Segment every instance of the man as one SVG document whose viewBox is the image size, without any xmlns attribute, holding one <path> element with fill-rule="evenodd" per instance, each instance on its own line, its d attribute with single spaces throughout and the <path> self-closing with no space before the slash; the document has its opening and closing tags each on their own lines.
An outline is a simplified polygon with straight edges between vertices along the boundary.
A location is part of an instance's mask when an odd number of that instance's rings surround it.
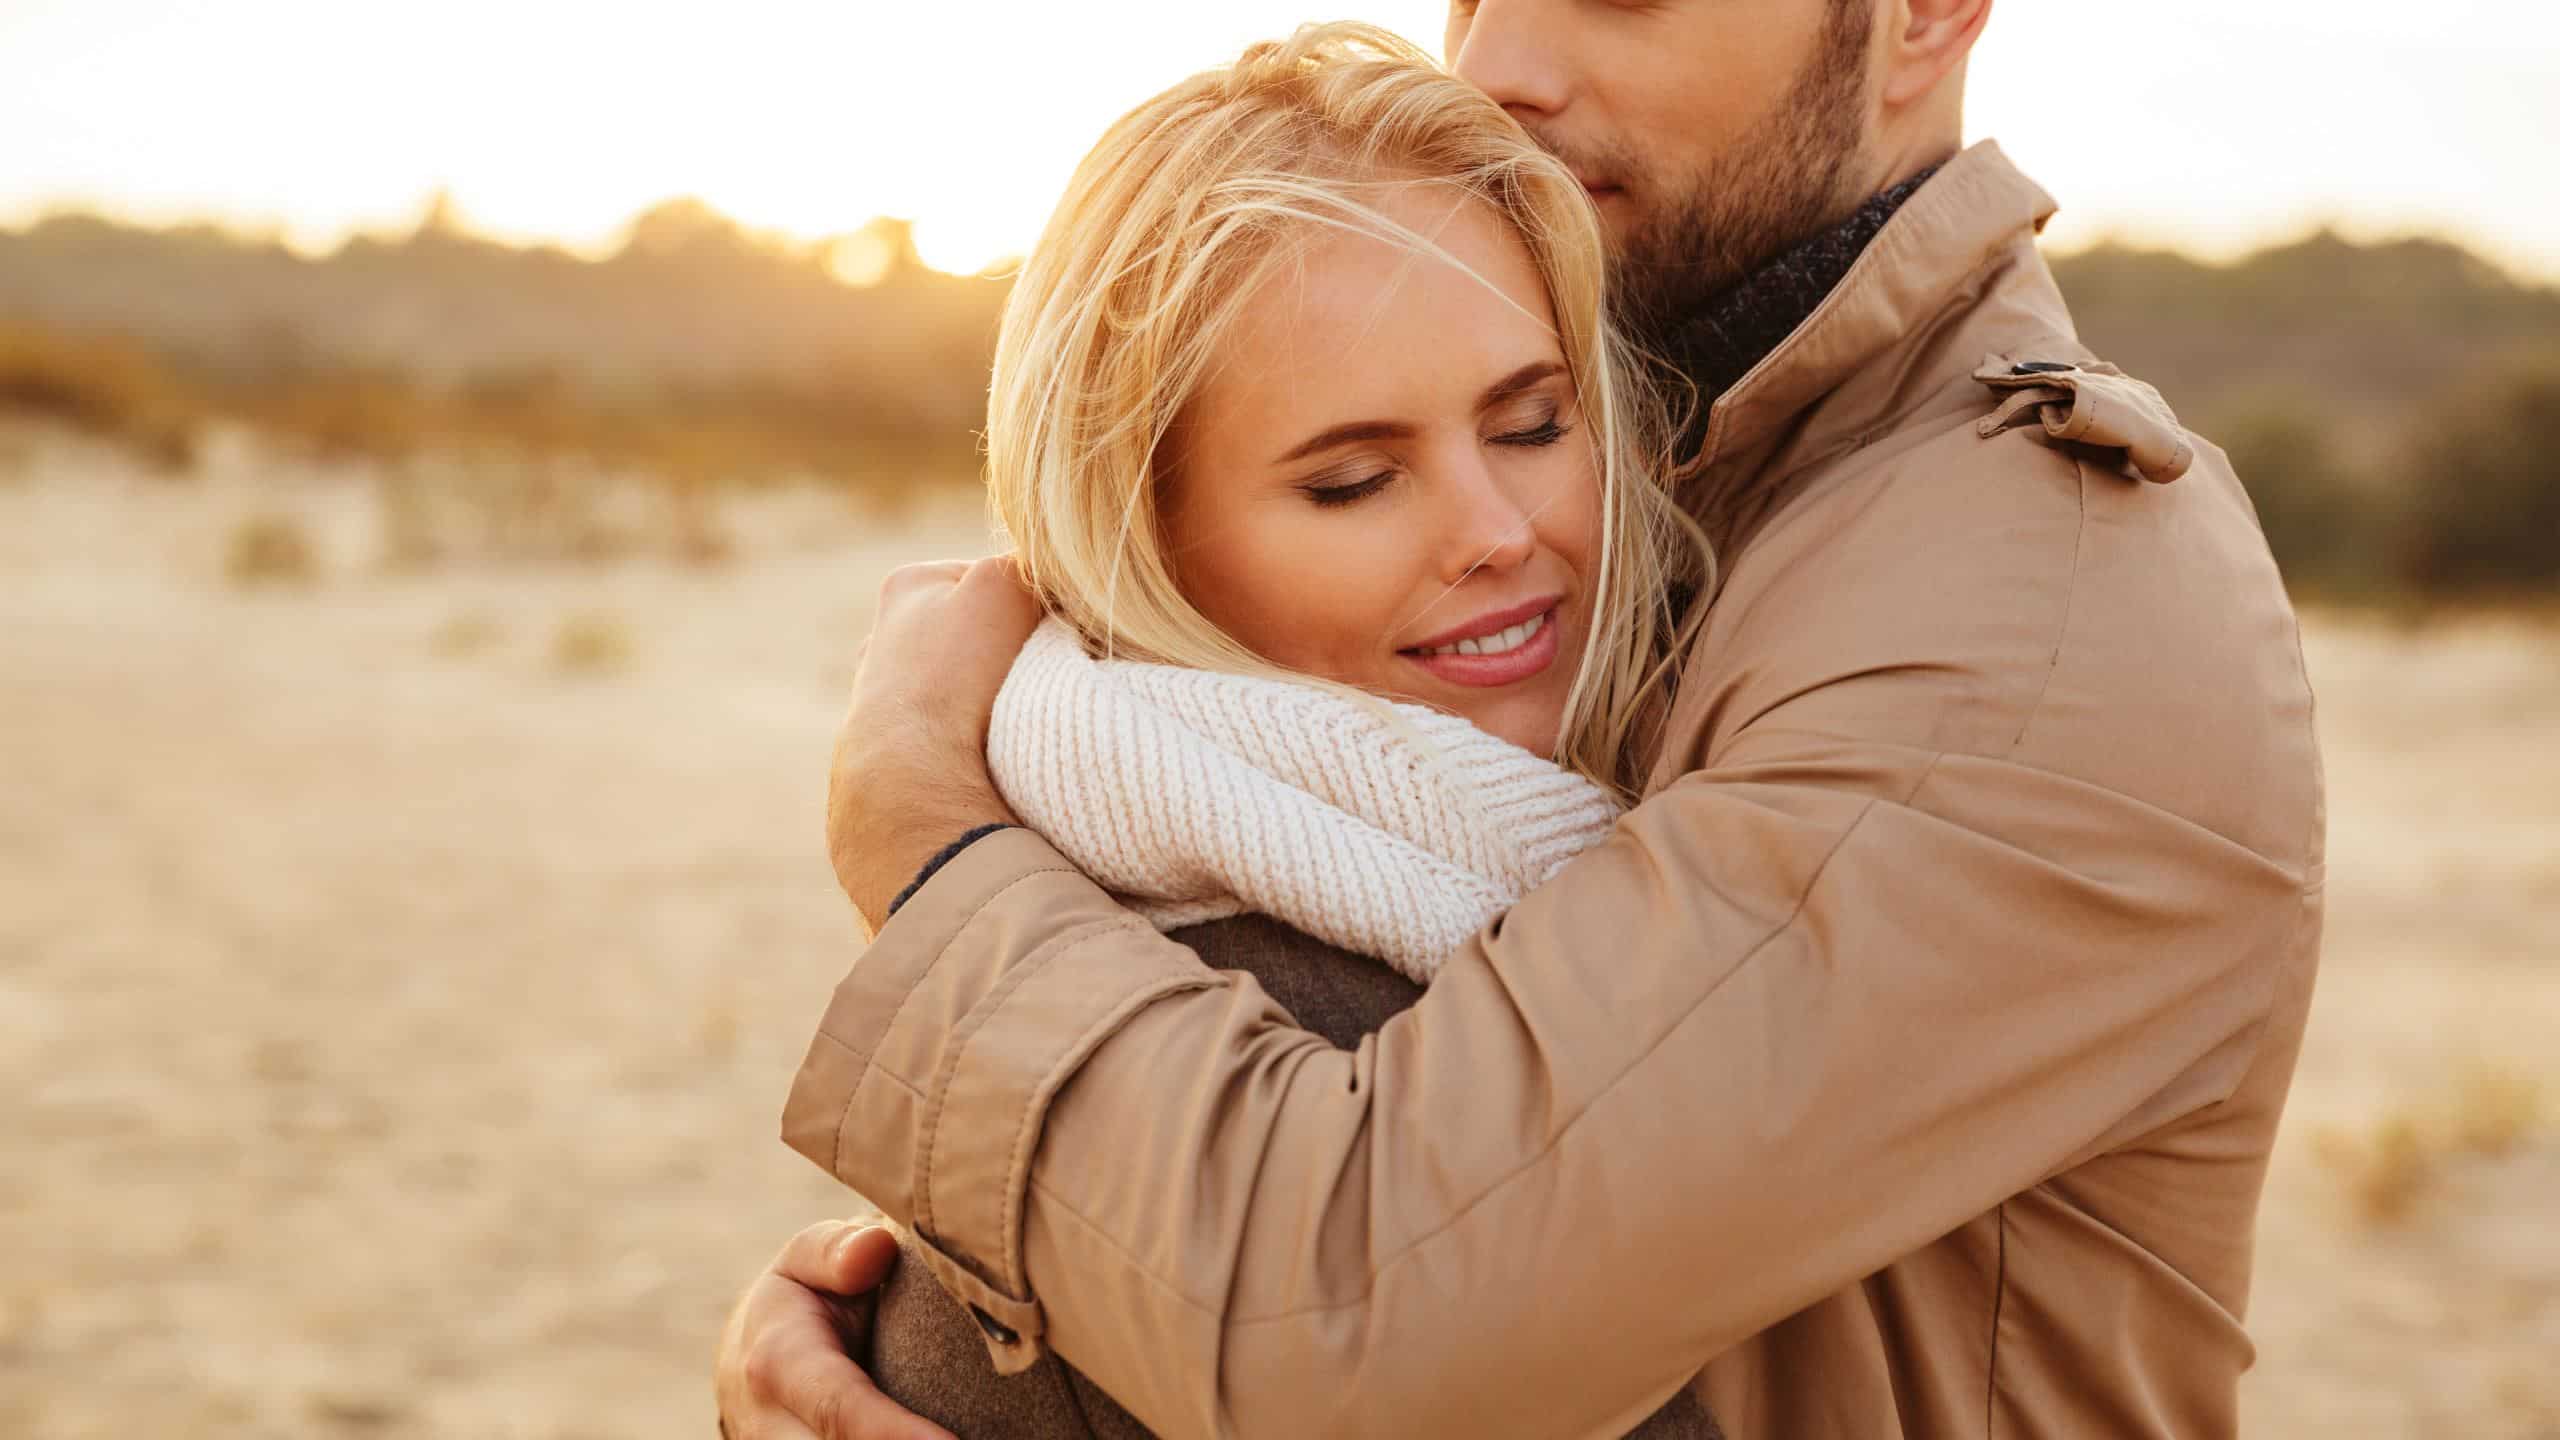
<svg viewBox="0 0 2560 1440">
<path fill-rule="evenodd" d="M 1726 574 L 1670 712 L 1647 797 L 1618 830 L 1450 961 L 1421 1002 L 1353 1053 L 1321 1046 L 1257 991 L 1155 935 L 1008 818 L 973 749 L 1004 666 L 1034 618 L 999 566 L 920 568 L 890 581 L 839 747 L 829 834 L 841 881 L 879 934 L 826 1018 L 785 1114 L 789 1139 L 916 1231 L 936 1277 L 974 1308 L 1000 1370 L 1055 1347 L 1163 1432 L 1612 1435 L 1689 1383 L 1733 1436 L 2232 1434 L 2254 1211 L 2310 998 L 2321 912 L 2323 810 L 2293 617 L 2228 465 L 2078 343 L 2032 240 L 2051 203 L 1989 146 L 1957 155 L 1965 62 L 1990 0 L 1459 0 L 1449 22 L 1450 59 L 1574 166 L 1611 228 L 1633 317 L 1711 396 L 1685 500 L 1718 540 Z M 880 1236 L 818 1229 L 796 1241 L 741 1305 L 723 1354 L 724 1414 L 737 1436 L 934 1434 L 869 1391 L 835 1344 L 824 1294 L 860 1291 L 886 1260 Z"/>
</svg>

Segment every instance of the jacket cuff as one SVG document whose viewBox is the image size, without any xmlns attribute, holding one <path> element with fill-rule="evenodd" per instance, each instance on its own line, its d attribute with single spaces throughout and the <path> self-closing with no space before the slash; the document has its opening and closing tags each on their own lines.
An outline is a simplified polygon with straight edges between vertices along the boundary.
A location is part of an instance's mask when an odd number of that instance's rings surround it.
<svg viewBox="0 0 2560 1440">
<path fill-rule="evenodd" d="M 1022 1267 L 1022 1200 L 1043 1120 L 1058 1089 L 1094 1048 L 1138 1010 L 1167 995 L 1223 983 L 1189 951 L 1161 938 L 1027 829 L 1011 828 L 982 837 L 948 861 L 890 919 L 835 992 L 785 1104 L 784 1141 L 910 1229 L 936 1279 L 975 1313 L 998 1371 L 1013 1374 L 1037 1361 L 1044 1322 Z"/>
<path fill-rule="evenodd" d="M 910 882 L 893 897 L 887 908 L 887 914 L 892 917 L 945 865 L 978 840 L 999 830 L 1010 828 L 1006 822 L 994 822 L 972 828 L 944 847 L 924 863 Z"/>
</svg>

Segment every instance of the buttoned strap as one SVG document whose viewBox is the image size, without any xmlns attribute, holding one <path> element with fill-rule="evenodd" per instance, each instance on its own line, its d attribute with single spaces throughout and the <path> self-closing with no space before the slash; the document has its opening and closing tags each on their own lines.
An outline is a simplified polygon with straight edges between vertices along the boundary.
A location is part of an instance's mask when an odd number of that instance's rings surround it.
<svg viewBox="0 0 2560 1440">
<path fill-rule="evenodd" d="M 1977 425 L 1985 439 L 2034 422 L 2053 441 L 2121 452 L 2123 469 L 2132 477 L 2158 484 L 2172 483 L 2186 472 L 2194 458 L 2193 443 L 2158 390 L 2104 362 L 2023 361 L 1990 354 L 1972 377 L 2001 396 L 1997 408 Z"/>
<path fill-rule="evenodd" d="M 1040 1339 L 1045 1332 L 1045 1319 L 1037 1299 L 1004 1294 L 928 1238 L 909 1231 L 912 1255 L 922 1260 L 937 1282 L 966 1307 L 982 1334 L 994 1369 L 1001 1375 L 1018 1374 L 1034 1365 L 1041 1355 Z"/>
</svg>

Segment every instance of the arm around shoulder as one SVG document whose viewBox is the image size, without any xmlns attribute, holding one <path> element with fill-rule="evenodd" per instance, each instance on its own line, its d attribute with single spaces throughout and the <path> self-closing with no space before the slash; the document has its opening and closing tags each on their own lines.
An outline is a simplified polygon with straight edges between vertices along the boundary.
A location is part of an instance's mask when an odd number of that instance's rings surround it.
<svg viewBox="0 0 2560 1440">
<path fill-rule="evenodd" d="M 2246 1062 L 2230 1044 L 2262 1014 L 2300 883 L 2286 868 L 2144 803 L 2007 761 L 1854 743 L 1776 729 L 1661 794 L 1449 964 L 1416 1008 L 1349 1053 L 1300 1032 L 1248 981 L 1229 982 L 1128 916 L 1023 831 L 981 840 L 916 896 L 848 979 L 792 1098 L 792 1143 L 931 1239 L 937 1274 L 985 1309 L 1025 1363 L 1047 1341 L 1164 1432 L 1394 1434 L 1417 1425 L 1536 1425 L 1561 1434 L 1622 1432 L 1720 1350 L 2083 1158 L 2215 1100 Z"/>
</svg>

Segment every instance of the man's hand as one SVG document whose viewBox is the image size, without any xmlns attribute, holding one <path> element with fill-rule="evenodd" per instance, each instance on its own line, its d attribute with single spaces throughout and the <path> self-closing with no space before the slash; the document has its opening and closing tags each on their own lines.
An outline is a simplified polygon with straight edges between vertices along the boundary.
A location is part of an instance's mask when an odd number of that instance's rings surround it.
<svg viewBox="0 0 2560 1440">
<path fill-rule="evenodd" d="M 884 581 L 876 620 L 859 657 L 851 704 L 838 735 L 830 778 L 827 845 L 840 883 L 874 933 L 886 922 L 889 903 L 935 853 L 973 827 L 1014 820 L 986 772 L 987 727 L 997 692 L 1042 613 L 1009 556 L 971 562 L 941 562 L 902 567 Z"/>
<path fill-rule="evenodd" d="M 954 1440 L 950 1435 L 885 1398 L 847 1353 L 866 1342 L 874 1290 L 897 1259 L 896 1241 L 885 1227 L 829 1222 L 811 1226 L 796 1236 L 746 1291 L 723 1333 L 715 1366 L 715 1386 L 723 1436 L 735 1440 Z"/>
</svg>

